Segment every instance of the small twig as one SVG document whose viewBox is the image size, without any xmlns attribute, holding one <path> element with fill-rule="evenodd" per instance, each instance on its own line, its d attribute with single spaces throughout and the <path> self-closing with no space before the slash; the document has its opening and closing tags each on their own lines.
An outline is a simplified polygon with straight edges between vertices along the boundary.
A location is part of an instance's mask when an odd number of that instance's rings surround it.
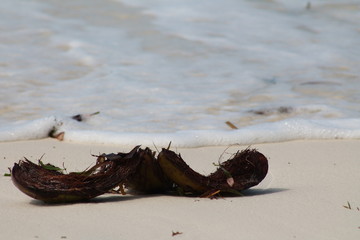
<svg viewBox="0 0 360 240">
<path fill-rule="evenodd" d="M 204 198 L 208 198 L 212 199 L 215 195 L 220 193 L 222 191 L 220 190 L 216 190 L 208 192 L 207 192 L 199 197 Z"/>
<path fill-rule="evenodd" d="M 172 231 L 172 235 L 174 238 L 174 236 L 182 234 L 182 232 L 176 231 L 177 232 Z"/>
<path fill-rule="evenodd" d="M 352 209 L 350 204 L 348 200 L 347 202 L 347 205 L 344 205 L 343 207 L 351 210 Z"/>
<path fill-rule="evenodd" d="M 232 129 L 238 129 L 238 127 L 237 127 L 232 123 L 229 121 L 224 122 Z"/>
<path fill-rule="evenodd" d="M 170 141 L 168 146 L 167 149 L 168 151 L 170 149 L 171 145 L 172 142 Z"/>
<path fill-rule="evenodd" d="M 63 169 L 67 174 L 67 170 L 65 166 L 65 165 L 64 161 L 62 164 L 63 168 Z"/>
<path fill-rule="evenodd" d="M 228 152 L 226 152 L 230 147 L 229 145 L 221 154 L 219 157 L 218 162 L 219 166 L 221 164 L 221 160 L 222 160 L 224 154 Z"/>
<path fill-rule="evenodd" d="M 161 153 L 160 152 L 154 142 L 153 141 L 153 145 L 157 152 L 157 153 Z"/>
<path fill-rule="evenodd" d="M 45 154 L 45 153 L 39 158 L 38 162 L 39 160 L 39 164 L 40 163 Z"/>
<path fill-rule="evenodd" d="M 90 114 L 78 114 L 71 117 L 73 119 L 79 122 L 81 122 L 88 118 L 98 114 L 100 114 L 100 112 L 98 111 Z"/>
</svg>

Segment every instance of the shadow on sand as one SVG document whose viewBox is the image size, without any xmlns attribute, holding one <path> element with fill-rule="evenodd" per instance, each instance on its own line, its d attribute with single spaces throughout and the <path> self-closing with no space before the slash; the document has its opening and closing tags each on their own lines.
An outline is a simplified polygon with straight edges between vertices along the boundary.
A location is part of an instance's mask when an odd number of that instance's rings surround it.
<svg viewBox="0 0 360 240">
<path fill-rule="evenodd" d="M 90 200 L 81 202 L 67 203 L 59 203 L 53 204 L 45 203 L 41 201 L 32 199 L 29 203 L 36 206 L 60 206 L 64 205 L 85 204 L 94 204 L 103 203 L 120 202 L 139 199 L 142 198 L 148 198 L 164 196 L 184 197 L 189 198 L 200 199 L 196 196 L 180 196 L 176 194 L 151 194 L 143 195 L 145 194 L 133 195 L 129 194 L 125 195 L 121 195 L 105 194 L 106 195 L 99 196 Z M 248 197 L 262 195 L 272 194 L 290 190 L 283 188 L 268 188 L 266 189 L 250 189 L 240 192 L 244 195 L 240 196 L 227 194 L 221 194 L 222 197 L 231 198 L 244 197 Z"/>
<path fill-rule="evenodd" d="M 250 196 L 265 195 L 270 194 L 277 193 L 285 191 L 287 191 L 290 189 L 282 188 L 269 188 L 265 189 L 250 189 L 242 191 L 242 192 L 244 195 L 245 196 Z"/>
</svg>

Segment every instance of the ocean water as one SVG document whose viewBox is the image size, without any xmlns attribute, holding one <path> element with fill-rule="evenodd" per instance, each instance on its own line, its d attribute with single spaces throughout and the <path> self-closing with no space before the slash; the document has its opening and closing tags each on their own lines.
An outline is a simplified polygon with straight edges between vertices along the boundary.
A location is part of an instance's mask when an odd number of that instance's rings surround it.
<svg viewBox="0 0 360 240">
<path fill-rule="evenodd" d="M 324 0 L 304 1 L 266 0 L 200 0 L 196 1 L 184 0 L 75 0 L 69 1 L 47 0 L 3 0 L 0 9 L 0 141 L 15 141 L 48 137 L 50 131 L 65 132 L 64 141 L 132 145 L 136 144 L 166 146 L 171 141 L 173 146 L 190 147 L 213 145 L 248 144 L 304 139 L 360 138 L 360 1 Z M 83 121 L 79 122 L 70 117 L 82 113 Z M 227 120 L 239 129 L 233 129 L 226 125 Z"/>
</svg>

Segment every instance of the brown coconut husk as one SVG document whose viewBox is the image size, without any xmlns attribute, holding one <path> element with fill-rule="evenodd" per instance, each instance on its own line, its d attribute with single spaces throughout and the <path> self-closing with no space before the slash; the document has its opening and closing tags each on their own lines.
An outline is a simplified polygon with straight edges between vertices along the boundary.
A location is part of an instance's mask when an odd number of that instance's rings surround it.
<svg viewBox="0 0 360 240">
<path fill-rule="evenodd" d="M 208 178 L 202 175 L 190 168 L 182 158 L 180 154 L 176 154 L 176 153 L 168 149 L 163 148 L 158 156 L 158 160 L 161 167 L 166 176 L 172 180 L 182 191 L 184 193 L 203 193 L 209 190 L 208 185 Z"/>
<path fill-rule="evenodd" d="M 107 160 L 97 164 L 92 168 L 84 172 L 64 174 L 58 171 L 46 169 L 42 166 L 33 163 L 26 159 L 16 163 L 12 169 L 11 174 L 13 183 L 24 193 L 31 197 L 45 202 L 52 203 L 85 201 L 107 192 L 122 183 L 127 181 L 136 170 L 142 159 L 136 158 L 139 147 L 135 147 L 132 151 L 127 154 L 120 153 L 114 160 Z"/>
<path fill-rule="evenodd" d="M 268 161 L 264 155 L 253 149 L 247 149 L 237 153 L 230 159 L 218 165 L 218 169 L 213 173 L 207 176 L 200 174 L 189 167 L 180 155 L 168 149 L 163 149 L 156 158 L 155 153 L 148 148 L 143 150 L 138 146 L 128 153 L 104 154 L 97 156 L 97 164 L 88 170 L 78 173 L 64 174 L 52 165 L 35 164 L 26 159 L 15 164 L 11 171 L 12 181 L 21 191 L 33 198 L 50 203 L 72 202 L 85 201 L 108 192 L 116 187 L 125 185 L 130 189 L 146 193 L 165 193 L 173 191 L 175 187 L 182 193 L 189 194 L 194 194 L 198 196 L 211 197 L 215 194 L 222 192 L 238 193 L 240 191 L 256 185 L 264 179 L 268 170 Z"/>
<path fill-rule="evenodd" d="M 172 189 L 173 183 L 164 173 L 160 166 L 158 161 L 155 157 L 156 153 L 148 148 L 144 149 L 145 150 L 139 149 L 138 157 L 141 163 L 138 167 L 135 173 L 130 177 L 126 183 L 126 187 L 136 192 L 145 193 L 163 193 L 168 191 Z"/>
<path fill-rule="evenodd" d="M 202 194 L 202 196 L 212 196 L 213 193 L 226 192 L 232 192 L 232 193 L 247 189 L 260 183 L 266 176 L 268 169 L 268 162 L 265 156 L 256 150 L 254 149 L 247 149 L 237 153 L 230 159 L 219 165 L 216 171 L 208 176 L 201 175 L 189 167 L 181 157 L 181 156 L 167 149 L 163 149 L 158 156 L 158 160 L 165 174 L 178 186 L 186 192 Z"/>
<path fill-rule="evenodd" d="M 240 191 L 244 190 L 257 185 L 264 179 L 268 171 L 268 162 L 266 157 L 261 153 L 254 149 L 245 149 L 244 151 L 238 152 L 230 159 L 220 164 L 217 170 L 213 173 L 208 176 L 209 182 L 209 187 L 213 189 L 218 189 L 224 192 L 233 192 L 233 190 Z"/>
</svg>

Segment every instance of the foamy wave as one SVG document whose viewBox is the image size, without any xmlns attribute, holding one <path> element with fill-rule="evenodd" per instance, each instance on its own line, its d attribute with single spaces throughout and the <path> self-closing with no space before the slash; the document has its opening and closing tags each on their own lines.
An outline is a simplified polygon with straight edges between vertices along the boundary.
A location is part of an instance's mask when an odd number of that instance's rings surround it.
<svg viewBox="0 0 360 240">
<path fill-rule="evenodd" d="M 135 0 L 107 1 L 65 1 L 6 0 L 0 11 L 0 28 L 2 32 L 0 39 L 0 141 L 11 141 L 46 138 L 53 129 L 65 133 L 65 141 L 111 144 L 140 144 L 166 146 L 171 140 L 173 145 L 189 147 L 213 145 L 246 144 L 283 141 L 297 139 L 311 139 L 358 138 L 360 72 L 358 65 L 360 58 L 359 48 L 348 48 L 358 45 L 360 16 L 356 10 L 360 5 L 339 0 L 307 2 L 295 1 L 197 1 L 184 0 L 164 1 L 160 0 L 148 1 Z M 80 123 L 66 117 L 78 113 L 98 111 L 102 114 Z M 232 131 L 224 124 L 228 120 L 240 129 Z M 39 116 L 57 116 L 30 121 Z M 19 120 L 27 122 L 13 124 Z"/>
<path fill-rule="evenodd" d="M 172 147 L 190 147 L 213 146 L 221 146 L 238 144 L 241 145 L 247 145 L 261 143 L 276 142 L 305 139 L 356 139 L 360 138 L 360 119 L 309 120 L 303 119 L 293 119 L 285 120 L 273 123 L 266 123 L 245 127 L 235 130 L 192 130 L 180 131 L 169 133 L 145 133 L 123 132 L 100 131 L 85 129 L 79 129 L 79 125 L 65 119 L 62 122 L 55 117 L 49 117 L 22 124 L 13 125 L 7 128 L 0 129 L 0 141 L 13 141 L 45 138 L 49 136 L 49 132 L 55 129 L 58 132 L 65 132 L 64 141 L 80 143 L 120 145 L 131 146 L 136 145 L 166 147 L 171 141 Z"/>
<path fill-rule="evenodd" d="M 16 141 L 25 140 L 40 139 L 48 137 L 50 132 L 61 124 L 55 117 L 51 116 L 51 117 L 44 118 L 31 121 L 23 123 L 16 123 L 10 124 L 6 127 L 0 128 L 0 141 L 4 142 L 9 141 Z"/>
</svg>

